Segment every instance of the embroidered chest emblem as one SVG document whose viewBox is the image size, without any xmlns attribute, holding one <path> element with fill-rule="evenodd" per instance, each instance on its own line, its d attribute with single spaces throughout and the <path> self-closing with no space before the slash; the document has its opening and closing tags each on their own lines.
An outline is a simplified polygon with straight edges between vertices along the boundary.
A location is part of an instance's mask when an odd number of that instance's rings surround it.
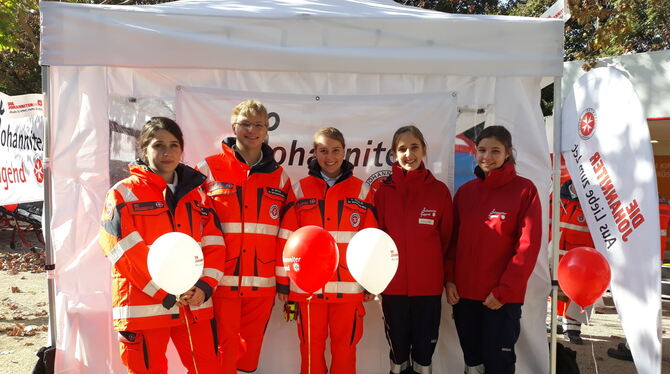
<svg viewBox="0 0 670 374">
<path fill-rule="evenodd" d="M 277 204 L 274 204 L 270 206 L 269 210 L 269 214 L 272 219 L 277 219 L 279 216 L 279 208 Z"/>
<path fill-rule="evenodd" d="M 355 212 L 353 212 L 350 216 L 350 222 L 352 227 L 354 227 L 354 228 L 359 226 L 361 222 L 361 218 L 359 213 Z"/>
<path fill-rule="evenodd" d="M 494 209 L 488 214 L 488 218 L 490 219 L 494 219 L 496 218 L 501 220 L 505 220 L 507 213 L 505 212 L 497 211 Z"/>
<path fill-rule="evenodd" d="M 428 209 L 425 207 L 421 210 L 420 214 L 420 218 L 435 218 L 437 214 L 437 210 L 433 209 Z"/>
<path fill-rule="evenodd" d="M 582 223 L 585 222 L 585 218 L 584 215 L 579 215 L 577 218 L 578 222 Z"/>
</svg>

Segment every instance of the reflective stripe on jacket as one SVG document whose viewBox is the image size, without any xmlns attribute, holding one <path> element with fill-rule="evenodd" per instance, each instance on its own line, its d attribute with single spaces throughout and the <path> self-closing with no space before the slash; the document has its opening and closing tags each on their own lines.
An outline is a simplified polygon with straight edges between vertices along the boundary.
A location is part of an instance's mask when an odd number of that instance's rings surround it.
<svg viewBox="0 0 670 374">
<path fill-rule="evenodd" d="M 164 302 L 169 295 L 152 280 L 147 267 L 147 257 L 150 245 L 160 236 L 169 232 L 181 232 L 189 235 L 202 245 L 204 257 L 204 268 L 202 278 L 195 284 L 205 292 L 206 302 L 198 307 L 190 307 L 196 320 L 213 318 L 212 303 L 210 297 L 222 274 L 222 262 L 224 250 L 224 241 L 211 208 L 197 188 L 204 182 L 205 177 L 189 167 L 180 164 L 177 169 L 179 183 L 174 194 L 168 189 L 164 180 L 141 164 L 129 164 L 131 176 L 119 182 L 108 191 L 101 222 L 100 241 L 102 249 L 112 264 L 112 301 L 114 326 L 117 331 L 149 329 L 174 326 L 184 322 L 183 313 L 174 305 L 174 299 L 165 307 Z"/>
</svg>

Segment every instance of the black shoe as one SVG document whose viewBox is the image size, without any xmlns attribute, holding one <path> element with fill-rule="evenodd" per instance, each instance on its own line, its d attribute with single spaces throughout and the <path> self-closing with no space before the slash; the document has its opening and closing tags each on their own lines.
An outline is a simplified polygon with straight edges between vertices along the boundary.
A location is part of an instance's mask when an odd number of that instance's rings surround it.
<svg viewBox="0 0 670 374">
<path fill-rule="evenodd" d="M 564 332 L 563 326 L 561 324 L 557 324 L 557 334 L 563 334 Z M 548 332 L 546 333 L 551 333 L 551 326 L 549 325 L 546 330 Z"/>
<path fill-rule="evenodd" d="M 570 343 L 578 345 L 582 345 L 583 341 L 580 335 L 579 331 L 572 330 L 568 330 L 564 335 L 565 337 Z"/>
<path fill-rule="evenodd" d="M 614 348 L 609 348 L 607 351 L 607 355 L 613 358 L 621 360 L 630 361 L 632 362 L 633 360 L 632 354 L 630 350 L 626 347 L 624 343 L 620 343 L 616 349 Z"/>
</svg>

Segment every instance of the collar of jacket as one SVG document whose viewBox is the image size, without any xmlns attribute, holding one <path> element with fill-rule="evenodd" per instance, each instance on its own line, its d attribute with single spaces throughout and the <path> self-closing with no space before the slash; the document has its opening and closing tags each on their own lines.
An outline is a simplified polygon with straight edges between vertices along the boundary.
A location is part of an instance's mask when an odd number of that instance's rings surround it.
<svg viewBox="0 0 670 374">
<path fill-rule="evenodd" d="M 560 197 L 562 200 L 577 201 L 578 201 L 578 197 L 572 197 L 572 195 L 570 192 L 570 187 L 573 183 L 572 179 L 568 179 L 561 187 L 560 192 Z"/>
<path fill-rule="evenodd" d="M 353 175 L 353 171 L 354 167 L 352 163 L 344 159 L 341 169 L 342 174 L 340 176 L 336 181 L 335 184 L 339 183 L 344 180 L 345 180 Z M 315 177 L 319 179 L 323 180 L 321 173 L 321 168 L 317 162 L 316 158 L 312 158 L 308 163 L 308 175 Z"/>
<path fill-rule="evenodd" d="M 506 184 L 516 177 L 516 173 L 514 163 L 510 162 L 505 162 L 502 167 L 491 171 L 486 176 L 479 166 L 476 166 L 474 173 L 478 178 L 486 187 L 491 188 L 496 188 L 502 186 Z"/>
<path fill-rule="evenodd" d="M 205 182 L 207 176 L 184 164 L 180 163 L 175 170 L 177 172 L 179 184 L 177 185 L 175 194 L 176 200 L 178 200 L 192 190 L 197 188 Z M 129 164 L 130 173 L 146 181 L 150 184 L 155 186 L 161 191 L 167 188 L 167 184 L 163 178 L 154 172 L 142 161 L 138 159 L 137 160 Z"/>
<path fill-rule="evenodd" d="M 273 149 L 267 144 L 263 143 L 261 147 L 261 154 L 262 152 L 261 160 L 252 166 L 249 166 L 249 174 L 258 173 L 270 173 L 278 169 L 279 165 L 275 162 Z M 229 152 L 235 156 L 238 161 L 245 165 L 247 165 L 245 160 L 239 152 L 236 145 L 236 137 L 228 137 L 222 141 L 222 147 L 224 154 Z"/>
<path fill-rule="evenodd" d="M 416 183 L 423 184 L 432 181 L 434 177 L 430 171 L 425 166 L 422 161 L 420 165 L 416 170 L 406 170 L 401 167 L 397 161 L 392 166 L 392 175 L 386 178 L 385 183 L 399 185 L 397 186 L 410 185 Z"/>
</svg>

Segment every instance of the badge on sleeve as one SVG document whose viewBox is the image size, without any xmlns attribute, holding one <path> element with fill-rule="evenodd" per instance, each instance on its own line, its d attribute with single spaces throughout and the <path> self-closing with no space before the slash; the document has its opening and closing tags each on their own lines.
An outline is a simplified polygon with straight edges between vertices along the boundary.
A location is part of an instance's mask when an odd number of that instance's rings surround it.
<svg viewBox="0 0 670 374">
<path fill-rule="evenodd" d="M 112 220 L 114 217 L 114 212 L 115 208 L 114 203 L 113 201 L 108 199 L 105 204 L 104 212 L 103 216 L 105 220 Z"/>
<path fill-rule="evenodd" d="M 269 214 L 272 219 L 277 219 L 279 216 L 279 208 L 277 204 L 272 204 L 269 210 Z"/>
<path fill-rule="evenodd" d="M 357 212 L 353 212 L 350 217 L 350 220 L 351 226 L 355 228 L 359 226 L 361 222 L 361 218 L 359 214 Z"/>
</svg>

